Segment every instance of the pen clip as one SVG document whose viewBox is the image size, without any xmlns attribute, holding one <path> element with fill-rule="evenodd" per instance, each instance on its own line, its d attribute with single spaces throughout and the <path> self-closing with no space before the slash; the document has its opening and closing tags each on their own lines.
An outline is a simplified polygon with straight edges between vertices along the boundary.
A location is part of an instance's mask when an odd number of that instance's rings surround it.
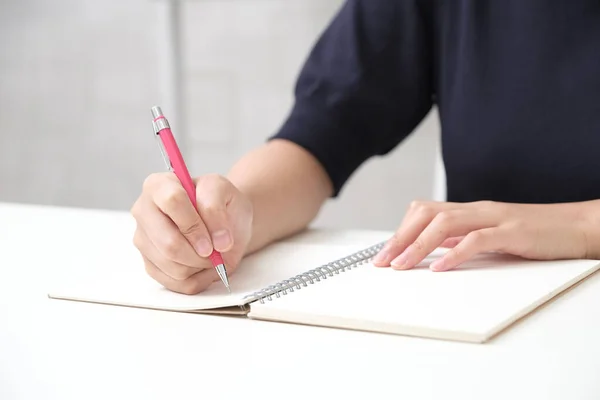
<svg viewBox="0 0 600 400">
<path fill-rule="evenodd" d="M 159 149 L 161 153 L 167 169 L 169 172 L 173 172 L 173 168 L 167 153 L 161 140 L 160 137 L 159 133 L 155 133 L 155 137 L 157 141 Z"/>
<path fill-rule="evenodd" d="M 154 106 L 152 108 L 153 122 L 152 122 L 154 133 L 156 139 L 161 153 L 166 165 L 168 171 L 173 172 L 174 170 L 163 143 L 160 137 L 160 131 L 164 129 L 170 129 L 169 123 L 164 116 L 160 107 Z"/>
</svg>

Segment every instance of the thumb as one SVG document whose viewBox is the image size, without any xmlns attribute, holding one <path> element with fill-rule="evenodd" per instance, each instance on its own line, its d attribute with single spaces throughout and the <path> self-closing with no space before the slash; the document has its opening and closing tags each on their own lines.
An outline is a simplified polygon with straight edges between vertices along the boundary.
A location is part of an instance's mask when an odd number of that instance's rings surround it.
<svg viewBox="0 0 600 400">
<path fill-rule="evenodd" d="M 207 257 L 212 251 L 212 247 L 207 229 L 199 214 L 191 202 L 184 188 L 179 184 L 170 180 L 164 180 L 159 188 L 153 191 L 152 196 L 155 205 L 175 224 L 177 228 L 195 250 L 197 254 L 203 257 Z M 164 227 L 160 229 L 156 229 L 157 234 L 164 234 Z M 159 224 L 151 224 L 147 223 L 147 225 L 154 225 L 158 228 Z M 172 246 L 178 246 L 175 241 Z"/>
<path fill-rule="evenodd" d="M 230 217 L 228 207 L 232 200 L 236 192 L 235 188 L 231 182 L 224 178 L 218 175 L 210 175 L 198 178 L 196 186 L 197 202 L 198 211 L 202 220 L 206 227 L 211 239 L 213 248 L 220 252 L 225 252 L 231 249 L 234 244 L 233 224 Z"/>
</svg>

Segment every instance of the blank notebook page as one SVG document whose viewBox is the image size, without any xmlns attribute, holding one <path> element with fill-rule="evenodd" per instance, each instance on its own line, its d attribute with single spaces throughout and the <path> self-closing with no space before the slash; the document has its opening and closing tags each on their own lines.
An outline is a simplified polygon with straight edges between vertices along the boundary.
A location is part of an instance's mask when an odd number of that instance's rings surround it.
<svg viewBox="0 0 600 400">
<path fill-rule="evenodd" d="M 232 294 L 228 293 L 223 284 L 218 280 L 200 294 L 189 296 L 167 290 L 147 275 L 139 251 L 130 243 L 134 227 L 131 223 L 127 229 L 120 229 L 109 235 L 102 233 L 102 229 L 90 230 L 90 235 L 73 234 L 68 240 L 68 251 L 63 251 L 53 257 L 60 257 L 49 288 L 49 296 L 55 298 L 136 307 L 186 311 L 194 311 L 242 305 L 246 295 L 330 261 L 345 256 L 356 247 L 361 249 L 388 236 L 388 232 L 370 231 L 342 231 L 312 230 L 281 241 L 245 258 L 237 270 L 229 276 Z"/>
<path fill-rule="evenodd" d="M 244 259 L 236 272 L 229 276 L 232 294 L 228 293 L 221 281 L 217 281 L 200 294 L 188 296 L 167 290 L 147 275 L 139 252 L 128 243 L 113 246 L 110 251 L 96 252 L 94 257 L 88 257 L 94 253 L 93 243 L 74 247 L 74 252 L 63 256 L 60 270 L 56 271 L 54 279 L 50 284 L 49 296 L 55 298 L 135 307 L 181 311 L 193 311 L 243 305 L 246 295 L 290 277 L 302 273 L 316 265 L 328 262 L 330 257 L 342 257 L 349 251 L 347 247 L 335 245 L 329 247 L 327 252 L 312 250 L 321 248 L 309 243 L 295 243 L 283 242 L 275 244 L 262 251 Z"/>
<path fill-rule="evenodd" d="M 432 272 L 427 267 L 429 263 L 440 256 L 444 250 L 438 250 L 416 269 L 400 271 L 365 264 L 272 300 L 253 304 L 250 317 L 318 325 L 332 326 L 376 331 L 481 342 L 566 287 L 597 269 L 598 261 L 564 261 L 542 262 L 528 261 L 510 256 L 490 254 L 478 256 L 454 271 Z"/>
</svg>

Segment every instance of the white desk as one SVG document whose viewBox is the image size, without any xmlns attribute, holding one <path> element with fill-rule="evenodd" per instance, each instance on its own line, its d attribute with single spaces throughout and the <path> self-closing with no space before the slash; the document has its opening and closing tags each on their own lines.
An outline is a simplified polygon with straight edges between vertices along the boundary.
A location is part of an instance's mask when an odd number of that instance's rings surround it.
<svg viewBox="0 0 600 400">
<path fill-rule="evenodd" d="M 242 398 L 246 399 L 326 398 L 364 398 L 488 400 L 497 399 L 600 399 L 600 274 L 596 274 L 579 286 L 485 345 L 467 344 L 273 323 L 226 317 L 184 314 L 52 300 L 47 298 L 45 284 L 60 263 L 80 259 L 82 269 L 87 267 L 83 255 L 119 262 L 119 256 L 105 249 L 114 241 L 131 240 L 132 221 L 127 214 L 4 204 L 0 204 L 0 399 L 137 399 Z M 225 352 L 219 352 L 216 340 L 226 343 Z"/>
</svg>

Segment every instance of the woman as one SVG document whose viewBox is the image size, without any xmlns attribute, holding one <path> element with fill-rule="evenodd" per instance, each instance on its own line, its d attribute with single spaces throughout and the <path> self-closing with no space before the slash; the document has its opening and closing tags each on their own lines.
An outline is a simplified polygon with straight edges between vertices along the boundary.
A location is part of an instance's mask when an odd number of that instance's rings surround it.
<svg viewBox="0 0 600 400">
<path fill-rule="evenodd" d="M 219 278 L 207 259 L 213 248 L 222 252 L 229 270 L 236 268 L 242 256 L 308 226 L 328 198 L 338 196 L 349 177 L 368 158 L 386 154 L 405 139 L 435 104 L 439 109 L 447 182 L 448 202 L 416 202 L 408 211 L 395 234 L 374 261 L 378 266 L 409 270 L 437 246 L 453 247 L 444 257 L 430 266 L 436 272 L 454 268 L 481 251 L 501 251 L 532 259 L 600 258 L 600 27 L 600 2 L 594 0 L 553 1 L 549 0 L 466 0 L 446 1 L 424 0 L 348 0 L 316 43 L 297 80 L 295 105 L 281 129 L 264 145 L 247 154 L 234 165 L 227 177 L 203 176 L 196 179 L 198 206 L 195 210 L 173 174 L 151 174 L 132 210 L 138 224 L 134 241 L 143 256 L 148 274 L 170 290 L 190 294 L 199 293 Z"/>
</svg>

